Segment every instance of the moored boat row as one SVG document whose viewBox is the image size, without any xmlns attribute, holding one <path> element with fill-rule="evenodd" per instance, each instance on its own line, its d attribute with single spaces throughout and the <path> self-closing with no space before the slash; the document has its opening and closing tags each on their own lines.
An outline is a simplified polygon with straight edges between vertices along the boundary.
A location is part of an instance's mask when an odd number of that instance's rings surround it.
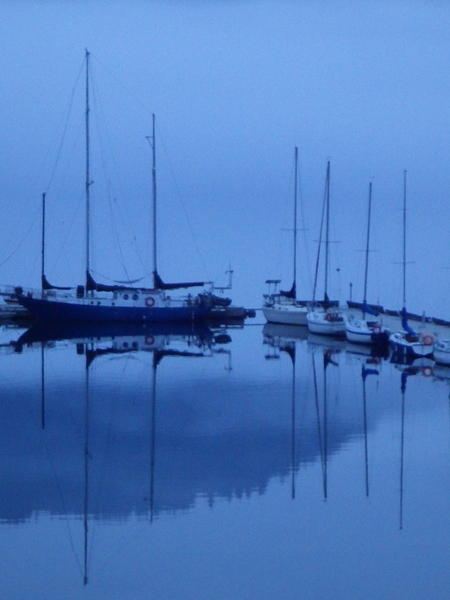
<svg viewBox="0 0 450 600">
<path fill-rule="evenodd" d="M 338 337 L 359 345 L 383 347 L 390 347 L 395 358 L 401 361 L 416 358 L 432 357 L 437 362 L 450 365 L 450 339 L 444 339 L 426 331 L 418 333 L 409 325 L 408 318 L 421 319 L 418 315 L 411 315 L 406 308 L 406 170 L 403 175 L 403 307 L 401 311 L 386 310 L 376 305 L 369 305 L 367 301 L 367 291 L 372 195 L 372 181 L 369 185 L 369 189 L 363 302 L 359 303 L 350 300 L 346 308 L 339 306 L 337 302 L 330 302 L 328 298 L 329 209 L 330 205 L 330 164 L 328 160 L 326 179 L 325 194 L 320 233 L 325 219 L 325 286 L 324 301 L 320 303 L 314 302 L 321 245 L 321 234 L 319 241 L 313 297 L 311 301 L 297 301 L 295 280 L 296 262 L 296 216 L 294 222 L 294 283 L 290 292 L 270 293 L 264 297 L 263 313 L 269 323 L 306 326 L 309 332 L 320 335 Z M 449 326 L 450 324 L 440 319 L 422 320 L 434 326 Z M 267 283 L 278 285 L 280 280 L 268 280 Z M 386 320 L 394 321 L 387 327 Z M 295 191 L 295 216 L 297 198 Z M 297 172 L 297 148 L 296 150 L 296 174 Z M 401 328 L 397 325 L 401 318 Z M 358 316 L 359 309 L 362 314 Z"/>
</svg>

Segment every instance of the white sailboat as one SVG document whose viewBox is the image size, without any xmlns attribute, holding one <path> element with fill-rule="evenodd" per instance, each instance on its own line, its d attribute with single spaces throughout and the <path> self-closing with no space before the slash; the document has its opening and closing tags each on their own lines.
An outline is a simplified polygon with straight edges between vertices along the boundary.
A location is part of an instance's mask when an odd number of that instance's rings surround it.
<svg viewBox="0 0 450 600">
<path fill-rule="evenodd" d="M 307 325 L 307 314 L 313 301 L 305 300 L 298 300 L 296 294 L 297 256 L 297 220 L 298 188 L 298 147 L 295 147 L 295 173 L 294 196 L 293 250 L 293 283 L 290 291 L 278 291 L 278 285 L 281 280 L 273 279 L 269 279 L 265 281 L 269 286 L 269 293 L 264 295 L 263 314 L 268 322 L 286 325 Z M 316 304 L 321 305 L 321 301 Z M 333 305 L 338 304 L 333 301 Z"/>
<path fill-rule="evenodd" d="M 368 214 L 366 243 L 365 268 L 364 291 L 362 309 L 362 318 L 357 318 L 351 315 L 347 318 L 345 327 L 347 339 L 351 342 L 362 344 L 379 345 L 387 344 L 389 340 L 390 331 L 385 327 L 378 318 L 378 314 L 369 307 L 367 303 L 368 258 L 369 254 L 370 231 L 371 217 L 372 193 L 372 182 L 370 182 L 369 187 Z M 372 316 L 372 318 L 366 318 L 366 314 Z"/>
<path fill-rule="evenodd" d="M 406 172 L 404 169 L 403 188 L 403 307 L 401 311 L 403 331 L 392 333 L 389 339 L 393 353 L 397 359 L 432 356 L 433 352 L 434 337 L 431 333 L 419 334 L 412 329 L 408 323 L 408 316 L 406 308 Z"/>
<path fill-rule="evenodd" d="M 275 287 L 273 291 L 264 296 L 263 314 L 268 322 L 292 325 L 306 325 L 307 303 L 296 300 L 297 242 L 297 207 L 298 185 L 298 148 L 295 146 L 295 174 L 294 197 L 294 217 L 293 240 L 293 285 L 289 291 L 277 291 L 277 286 L 281 280 L 267 280 L 266 283 Z"/>
<path fill-rule="evenodd" d="M 324 300 L 318 308 L 315 303 L 315 293 L 321 245 L 322 235 L 320 235 L 319 244 L 316 267 L 316 280 L 314 286 L 313 308 L 307 312 L 307 325 L 310 332 L 316 334 L 336 336 L 345 336 L 345 321 L 341 311 L 340 311 L 329 301 L 328 294 L 329 245 L 330 187 L 330 160 L 327 165 L 324 207 L 326 222 L 325 251 L 325 281 Z M 324 215 L 322 212 L 322 224 Z"/>
</svg>

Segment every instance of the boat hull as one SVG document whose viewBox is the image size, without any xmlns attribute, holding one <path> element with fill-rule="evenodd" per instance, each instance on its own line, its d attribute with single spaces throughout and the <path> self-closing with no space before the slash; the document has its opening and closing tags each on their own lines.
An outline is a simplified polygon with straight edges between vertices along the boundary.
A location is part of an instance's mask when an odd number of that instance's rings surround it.
<svg viewBox="0 0 450 600">
<path fill-rule="evenodd" d="M 338 313 L 330 313 L 318 311 L 312 311 L 307 314 L 307 325 L 310 332 L 316 334 L 334 336 L 345 337 L 345 322 L 342 316 L 338 316 Z"/>
<path fill-rule="evenodd" d="M 127 306 L 115 304 L 114 300 L 92 298 L 52 299 L 22 295 L 17 297 L 21 305 L 25 308 L 36 318 L 48 321 L 91 322 L 152 322 L 157 323 L 198 321 L 206 318 L 212 308 L 206 304 L 199 304 L 175 306 L 157 306 L 140 306 L 136 304 Z"/>
<path fill-rule="evenodd" d="M 444 365 L 450 365 L 450 340 L 445 340 L 439 341 L 434 344 L 433 351 L 433 355 L 435 362 Z"/>
<path fill-rule="evenodd" d="M 347 320 L 345 329 L 347 340 L 353 343 L 369 345 L 387 345 L 389 341 L 389 334 L 387 330 L 377 323 L 373 325 L 362 319 Z"/>
<path fill-rule="evenodd" d="M 280 305 L 268 306 L 264 306 L 262 310 L 264 316 L 269 323 L 275 323 L 289 325 L 300 325 L 307 326 L 307 315 L 308 309 L 302 306 L 286 305 L 278 304 Z"/>
<path fill-rule="evenodd" d="M 425 343 L 422 341 L 409 341 L 406 335 L 400 332 L 392 334 L 389 338 L 393 353 L 400 356 L 419 357 L 427 357 L 433 355 L 433 347 L 432 343 Z"/>
</svg>

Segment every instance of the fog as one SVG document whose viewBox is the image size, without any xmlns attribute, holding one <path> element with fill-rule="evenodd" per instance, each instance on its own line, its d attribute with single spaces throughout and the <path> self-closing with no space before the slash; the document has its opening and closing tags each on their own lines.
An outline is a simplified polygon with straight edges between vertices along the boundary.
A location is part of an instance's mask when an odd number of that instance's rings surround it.
<svg viewBox="0 0 450 600">
<path fill-rule="evenodd" d="M 362 300 L 368 188 L 373 181 L 372 223 L 368 299 L 394 309 L 402 306 L 403 172 L 407 169 L 407 305 L 410 310 L 447 318 L 450 309 L 446 300 L 450 286 L 448 250 L 449 54 L 450 5 L 442 2 L 324 1 L 290 1 L 44 2 L 2 1 L 0 7 L 2 25 L 0 77 L 1 95 L 1 197 L 0 284 L 39 287 L 41 262 L 41 195 L 46 192 L 46 276 L 58 286 L 83 283 L 85 254 L 84 62 L 85 48 L 91 53 L 91 121 L 92 269 L 99 281 L 139 279 L 151 273 L 151 148 L 146 137 L 151 135 L 152 112 L 157 116 L 158 268 L 165 281 L 204 279 L 225 286 L 229 267 L 233 270 L 233 301 L 251 307 L 260 307 L 267 278 L 281 278 L 283 288 L 292 284 L 293 171 L 294 146 L 299 146 L 300 193 L 297 289 L 300 297 L 311 298 L 327 160 L 331 160 L 331 294 L 344 302 L 353 283 L 353 298 Z"/>
</svg>

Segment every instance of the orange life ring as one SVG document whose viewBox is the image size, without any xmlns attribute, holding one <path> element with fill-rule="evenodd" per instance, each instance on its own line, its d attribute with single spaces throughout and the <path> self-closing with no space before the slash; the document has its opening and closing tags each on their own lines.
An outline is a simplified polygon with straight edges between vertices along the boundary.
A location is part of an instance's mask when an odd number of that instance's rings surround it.
<svg viewBox="0 0 450 600">
<path fill-rule="evenodd" d="M 372 329 L 372 332 L 377 335 L 381 333 L 381 327 L 378 325 L 374 325 Z"/>
<path fill-rule="evenodd" d="M 145 343 L 148 345 L 152 345 L 154 342 L 154 337 L 150 335 L 147 335 L 145 339 Z"/>
<path fill-rule="evenodd" d="M 328 322 L 331 322 L 332 320 L 332 315 L 331 313 L 327 313 L 326 317 L 325 317 Z"/>
<path fill-rule="evenodd" d="M 428 346 L 428 345 L 432 345 L 434 341 L 434 339 L 433 335 L 429 334 L 425 334 L 422 339 L 423 343 Z"/>
<path fill-rule="evenodd" d="M 423 376 L 426 377 L 430 377 L 433 373 L 433 371 L 431 367 L 424 367 L 422 371 Z"/>
<path fill-rule="evenodd" d="M 155 302 L 154 298 L 150 296 L 145 299 L 145 303 L 147 307 L 150 307 L 154 306 Z"/>
</svg>

